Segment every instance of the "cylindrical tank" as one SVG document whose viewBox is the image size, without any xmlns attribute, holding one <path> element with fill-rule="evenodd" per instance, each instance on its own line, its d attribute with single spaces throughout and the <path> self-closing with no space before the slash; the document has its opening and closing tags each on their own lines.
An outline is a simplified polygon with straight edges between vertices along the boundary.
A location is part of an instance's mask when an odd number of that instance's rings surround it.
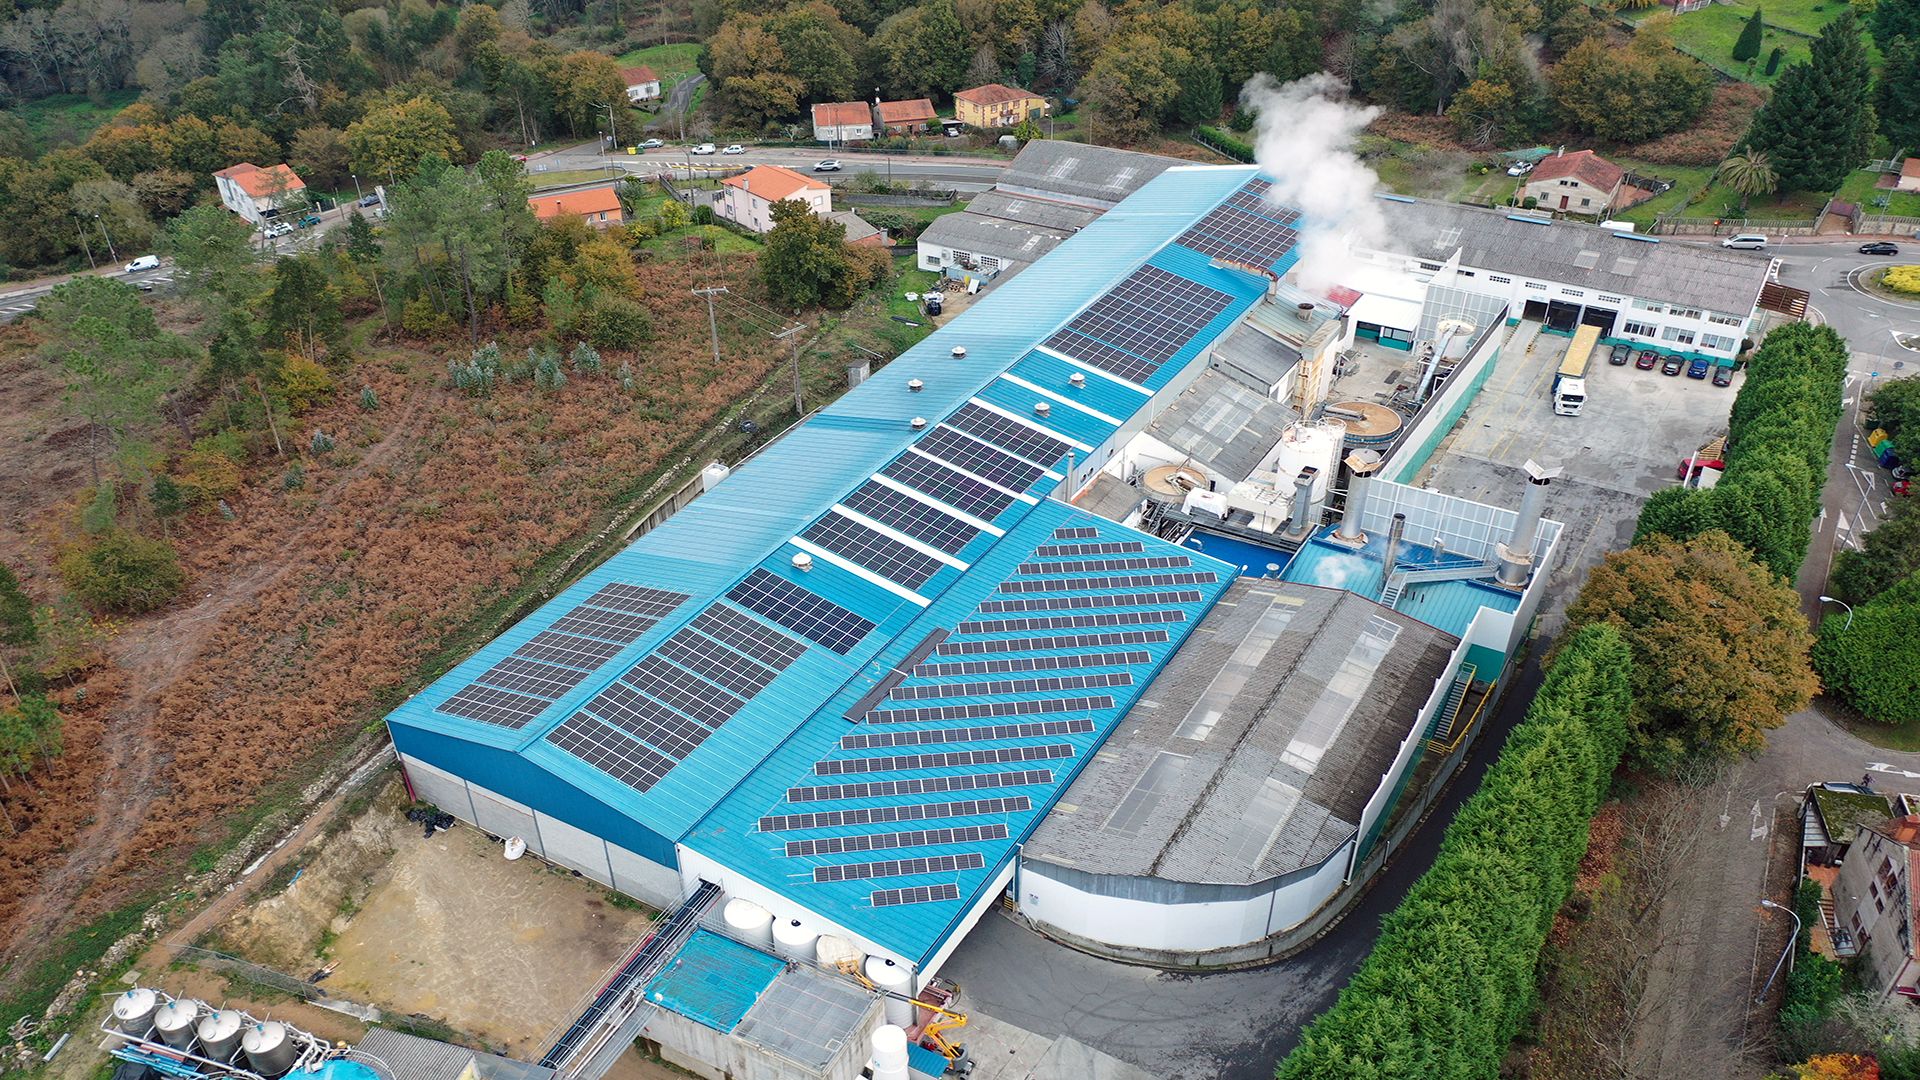
<svg viewBox="0 0 1920 1080">
<path fill-rule="evenodd" d="M 155 1030 L 159 1037 L 175 1049 L 185 1049 L 192 1044 L 199 1015 L 199 1003 L 190 999 L 176 999 L 160 1006 L 154 1014 L 153 1021 Z"/>
<path fill-rule="evenodd" d="M 1205 491 L 1210 489 L 1210 482 L 1206 474 L 1190 466 L 1170 464 L 1148 469 L 1141 477 L 1140 488 L 1149 500 L 1173 506 L 1183 506 L 1189 492 L 1196 490 Z"/>
<path fill-rule="evenodd" d="M 909 1080 L 908 1040 L 905 1031 L 900 1027 L 888 1022 L 876 1028 L 871 1038 L 873 1057 L 873 1080 Z"/>
<path fill-rule="evenodd" d="M 864 969 L 867 979 L 890 995 L 883 998 L 884 1013 L 887 1023 L 904 1028 L 912 1027 L 917 1021 L 916 1009 L 910 1000 L 911 972 L 887 957 L 869 956 L 865 963 Z"/>
<path fill-rule="evenodd" d="M 1401 416 L 1388 406 L 1372 402 L 1350 400 L 1330 404 L 1326 410 L 1343 421 L 1345 429 L 1345 442 L 1347 447 L 1376 446 L 1392 442 L 1397 436 L 1403 424 Z"/>
<path fill-rule="evenodd" d="M 1282 485 L 1288 485 L 1304 468 L 1311 467 L 1317 470 L 1310 498 L 1314 502 L 1323 502 L 1327 497 L 1328 486 L 1338 471 L 1338 458 L 1343 446 L 1346 426 L 1337 421 L 1325 421 L 1295 423 L 1284 429 L 1275 450 L 1274 464 L 1271 470 Z"/>
<path fill-rule="evenodd" d="M 1473 342 L 1476 325 L 1465 318 L 1452 317 L 1439 320 L 1436 327 L 1436 334 L 1441 360 L 1456 361 L 1465 357 Z"/>
<path fill-rule="evenodd" d="M 845 938 L 838 935 L 823 934 L 816 941 L 815 946 L 818 963 L 850 973 L 859 969 L 864 953 Z"/>
<path fill-rule="evenodd" d="M 242 1048 L 253 1070 L 263 1076 L 270 1077 L 281 1075 L 293 1066 L 298 1056 L 298 1049 L 285 1025 L 277 1021 L 258 1022 L 245 1031 L 242 1038 Z"/>
<path fill-rule="evenodd" d="M 724 906 L 723 916 L 729 931 L 740 940 L 762 947 L 770 947 L 773 942 L 771 913 L 761 906 L 743 898 L 734 898 Z"/>
<path fill-rule="evenodd" d="M 124 992 L 115 999 L 112 1008 L 112 1014 L 115 1027 L 124 1032 L 135 1035 L 144 1034 L 155 1012 L 161 1004 L 158 994 L 150 988 L 138 987 Z"/>
<path fill-rule="evenodd" d="M 224 1062 L 230 1059 L 239 1046 L 245 1022 L 244 1015 L 228 1008 L 208 1013 L 200 1019 L 197 1031 L 202 1047 L 202 1056 Z"/>
<path fill-rule="evenodd" d="M 818 935 L 800 919 L 777 919 L 773 926 L 773 938 L 775 950 L 781 957 L 810 963 L 817 959 L 815 944 Z"/>
</svg>

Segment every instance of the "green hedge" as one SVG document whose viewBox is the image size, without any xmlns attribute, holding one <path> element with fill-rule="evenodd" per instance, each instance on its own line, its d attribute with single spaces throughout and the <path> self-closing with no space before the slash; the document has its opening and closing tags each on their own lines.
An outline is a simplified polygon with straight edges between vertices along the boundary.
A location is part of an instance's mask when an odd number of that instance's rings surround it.
<svg viewBox="0 0 1920 1080">
<path fill-rule="evenodd" d="M 1773 331 L 1751 358 L 1747 378 L 1733 406 L 1724 476 L 1712 490 L 1665 489 L 1648 500 L 1640 515 L 1634 542 L 1659 532 L 1683 541 L 1715 528 L 1725 530 L 1778 574 L 1792 581 L 1805 557 L 1812 523 L 1819 510 L 1830 451 L 1839 417 L 1848 353 L 1845 341 L 1830 328 L 1796 324 Z"/>
<path fill-rule="evenodd" d="M 1373 950 L 1332 1008 L 1304 1031 L 1300 1045 L 1277 1068 L 1281 1080 L 1388 1080 L 1492 1077 L 1533 1006 L 1538 956 L 1587 846 L 1589 821 L 1605 795 L 1628 738 L 1630 657 L 1626 645 L 1610 626 L 1590 626 L 1571 636 L 1550 661 L 1543 684 L 1479 788 L 1448 828 L 1435 861 L 1385 922 Z"/>
<path fill-rule="evenodd" d="M 1802 878 L 1794 897 L 1794 909 L 1800 920 L 1800 931 L 1795 940 L 1793 970 L 1787 974 L 1778 1022 L 1784 1057 L 1788 1060 L 1800 1060 L 1825 1048 L 1820 1033 L 1835 1005 L 1848 989 L 1845 971 L 1837 962 L 1811 951 L 1811 927 L 1822 917 L 1819 906 L 1823 886 L 1814 881 Z"/>
<path fill-rule="evenodd" d="M 1894 726 L 1920 722 L 1920 631 L 1920 571 L 1847 614 L 1833 613 L 1822 620 L 1812 655 L 1814 667 L 1824 686 L 1875 722 Z"/>
<path fill-rule="evenodd" d="M 1244 163 L 1253 163 L 1255 159 L 1253 146 L 1232 133 L 1218 127 L 1202 125 L 1194 129 L 1194 136 L 1196 140 L 1216 150 L 1226 156 Z"/>
</svg>

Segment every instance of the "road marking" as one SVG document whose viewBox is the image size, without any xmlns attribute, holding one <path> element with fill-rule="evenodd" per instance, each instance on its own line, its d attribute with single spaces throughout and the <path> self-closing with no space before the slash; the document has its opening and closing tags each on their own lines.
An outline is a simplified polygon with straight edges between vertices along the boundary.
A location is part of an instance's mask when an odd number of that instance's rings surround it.
<svg viewBox="0 0 1920 1080">
<path fill-rule="evenodd" d="M 1763 814 L 1761 799 L 1756 799 L 1751 810 L 1752 824 L 1750 830 L 1750 840 L 1759 840 L 1765 838 L 1770 831 L 1771 823 Z"/>
<path fill-rule="evenodd" d="M 1865 767 L 1868 772 L 1874 772 L 1895 775 L 1910 779 L 1920 779 L 1920 774 L 1896 768 L 1886 763 L 1868 762 Z"/>
</svg>

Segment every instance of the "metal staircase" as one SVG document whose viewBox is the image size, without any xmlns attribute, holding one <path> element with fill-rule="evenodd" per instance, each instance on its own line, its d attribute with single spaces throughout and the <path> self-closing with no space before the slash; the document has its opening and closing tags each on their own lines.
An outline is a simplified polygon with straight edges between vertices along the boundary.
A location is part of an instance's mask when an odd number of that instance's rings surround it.
<svg viewBox="0 0 1920 1080">
<path fill-rule="evenodd" d="M 1498 564 L 1491 562 L 1484 562 L 1432 569 L 1395 569 L 1388 577 L 1379 601 L 1383 606 L 1394 608 L 1407 587 L 1414 584 L 1458 580 L 1468 580 L 1492 577 L 1498 572 Z"/>
<path fill-rule="evenodd" d="M 1842 958 L 1852 957 L 1860 952 L 1850 932 L 1840 926 L 1833 900 L 1823 890 L 1819 903 L 1820 916 L 1828 931 L 1836 956 Z"/>
<path fill-rule="evenodd" d="M 1463 664 L 1456 673 L 1454 681 L 1435 721 L 1428 740 L 1430 745 L 1450 748 L 1454 741 L 1454 729 L 1461 707 L 1477 673 L 1477 668 L 1470 664 Z"/>
</svg>

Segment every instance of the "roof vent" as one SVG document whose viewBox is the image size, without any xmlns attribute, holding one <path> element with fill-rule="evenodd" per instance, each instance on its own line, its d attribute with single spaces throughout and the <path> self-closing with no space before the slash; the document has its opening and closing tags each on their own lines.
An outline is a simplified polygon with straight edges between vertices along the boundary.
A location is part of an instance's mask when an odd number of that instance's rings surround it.
<svg viewBox="0 0 1920 1080">
<path fill-rule="evenodd" d="M 1051 411 L 1051 406 L 1048 402 L 1043 401 L 1036 402 L 1033 408 L 1035 414 L 1041 417 L 1047 417 Z"/>
<path fill-rule="evenodd" d="M 1086 379 L 1084 373 L 1078 372 L 1073 372 L 1069 377 L 1070 384 L 1075 387 L 1081 387 L 1085 385 Z"/>
<path fill-rule="evenodd" d="M 813 563 L 813 558 L 809 553 L 802 551 L 794 554 L 791 560 L 793 567 L 802 572 L 807 572 L 811 570 Z"/>
<path fill-rule="evenodd" d="M 915 416 L 910 421 L 910 427 L 916 430 L 924 429 L 927 424 L 927 420 L 923 417 Z"/>
<path fill-rule="evenodd" d="M 951 356 L 956 359 L 963 359 L 967 354 L 967 349 L 963 346 L 954 346 L 951 351 Z"/>
<path fill-rule="evenodd" d="M 907 387 L 910 392 L 917 393 L 924 389 L 924 384 L 922 380 L 916 378 L 908 380 Z"/>
</svg>

